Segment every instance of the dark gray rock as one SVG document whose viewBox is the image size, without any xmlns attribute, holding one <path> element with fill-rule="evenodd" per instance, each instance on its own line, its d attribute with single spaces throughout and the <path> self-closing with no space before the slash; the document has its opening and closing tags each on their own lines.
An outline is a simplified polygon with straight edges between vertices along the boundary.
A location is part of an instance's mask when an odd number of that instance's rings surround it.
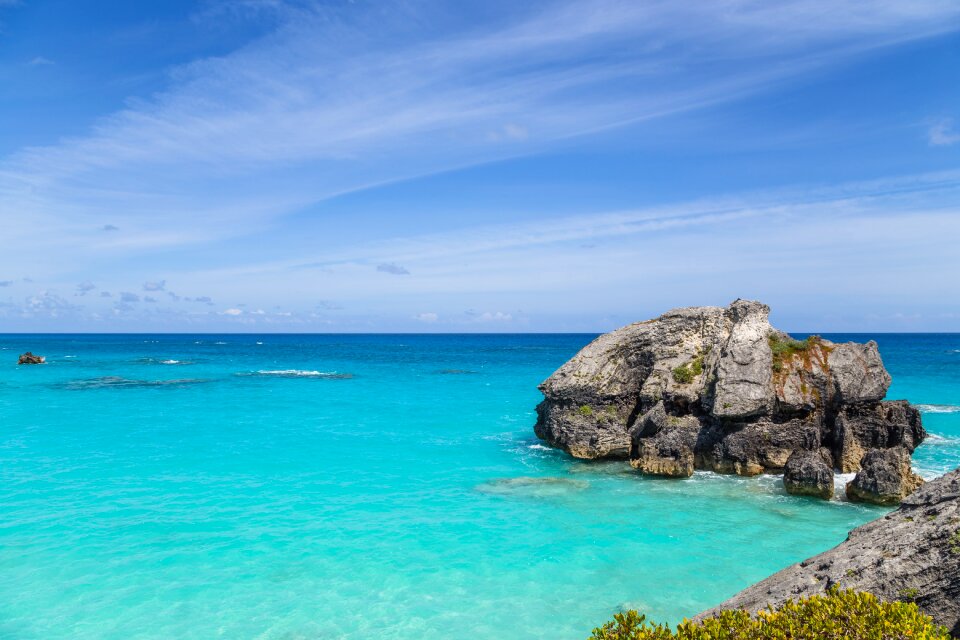
<svg viewBox="0 0 960 640">
<path fill-rule="evenodd" d="M 700 428 L 699 420 L 692 416 L 677 417 L 669 415 L 664 426 L 658 430 L 654 436 L 638 440 L 638 447 L 631 457 L 630 464 L 636 469 L 646 474 L 671 477 L 690 477 L 695 469 L 694 450 Z"/>
<path fill-rule="evenodd" d="M 853 501 L 867 502 L 883 505 L 895 505 L 923 484 L 923 480 L 911 471 L 910 452 L 901 446 L 888 449 L 873 449 L 862 458 L 860 470 L 852 481 L 847 484 L 846 491 L 847 497 Z"/>
<path fill-rule="evenodd" d="M 827 450 L 828 464 L 844 472 L 855 472 L 869 450 L 901 447 L 911 452 L 925 437 L 918 412 L 905 402 L 882 402 L 890 381 L 874 342 L 835 344 L 817 337 L 798 342 L 768 324 L 769 307 L 757 302 L 737 300 L 728 307 L 679 308 L 652 320 L 633 324 L 596 338 L 539 386 L 545 398 L 537 408 L 536 435 L 578 458 L 629 458 L 639 471 L 659 475 L 689 475 L 694 468 L 746 475 L 782 471 L 793 452 Z"/>
<path fill-rule="evenodd" d="M 960 636 L 960 468 L 926 484 L 904 499 L 898 510 L 852 531 L 845 542 L 831 550 L 789 567 L 742 591 L 717 607 L 701 613 L 696 619 L 714 615 L 724 609 L 743 609 L 753 613 L 769 605 L 777 606 L 789 600 L 822 593 L 831 586 L 869 592 L 886 601 L 913 601 L 936 622 L 947 627 L 954 636 Z"/>
<path fill-rule="evenodd" d="M 901 446 L 911 452 L 925 439 L 926 433 L 922 426 L 920 412 L 905 401 L 888 401 L 883 402 L 844 406 L 839 410 L 836 417 L 833 442 L 835 459 L 841 472 L 848 473 L 859 470 L 864 456 L 870 449 L 883 449 Z"/>
<path fill-rule="evenodd" d="M 795 450 L 787 461 L 784 471 L 783 481 L 786 492 L 796 495 L 809 495 L 831 500 L 834 494 L 834 473 L 819 451 Z"/>
<path fill-rule="evenodd" d="M 41 364 L 45 363 L 45 357 L 36 355 L 29 351 L 19 356 L 18 363 L 19 365 L 28 364 Z"/>
</svg>

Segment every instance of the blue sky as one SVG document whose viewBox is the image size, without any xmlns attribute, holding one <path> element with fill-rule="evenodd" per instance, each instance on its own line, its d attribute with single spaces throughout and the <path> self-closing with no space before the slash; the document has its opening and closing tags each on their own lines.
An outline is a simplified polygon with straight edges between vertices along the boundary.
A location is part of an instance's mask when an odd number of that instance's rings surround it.
<svg viewBox="0 0 960 640">
<path fill-rule="evenodd" d="M 727 303 L 740 296 L 768 302 L 776 325 L 795 331 L 960 331 L 960 5 L 953 0 L 624 1 L 436 2 L 213 0 L 149 2 L 0 1 L 0 331 L 603 331 L 680 306 Z"/>
</svg>

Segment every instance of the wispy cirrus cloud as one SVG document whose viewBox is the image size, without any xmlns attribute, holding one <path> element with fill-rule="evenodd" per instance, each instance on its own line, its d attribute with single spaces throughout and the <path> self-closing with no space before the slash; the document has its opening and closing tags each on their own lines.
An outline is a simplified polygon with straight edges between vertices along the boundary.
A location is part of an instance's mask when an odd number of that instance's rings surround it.
<svg viewBox="0 0 960 640">
<path fill-rule="evenodd" d="M 685 3 L 591 0 L 584 2 L 558 1 L 535 5 L 502 5 L 503 17 L 478 28 L 469 19 L 448 21 L 435 31 L 422 18 L 435 12 L 430 2 L 372 11 L 352 6 L 341 11 L 310 3 L 268 3 L 277 26 L 273 33 L 227 55 L 194 62 L 172 71 L 170 88 L 152 98 L 131 100 L 129 107 L 99 120 L 87 135 L 66 139 L 57 145 L 25 149 L 0 164 L 0 218 L 20 217 L 9 229 L 12 235 L 32 235 L 41 226 L 72 238 L 87 220 L 109 215 L 124 225 L 124 237 L 87 237 L 89 244 L 115 253 L 198 244 L 256 232 L 268 221 L 332 196 L 378 184 L 539 150 L 563 138 L 694 109 L 759 91 L 787 77 L 893 43 L 934 35 L 955 28 L 960 6 L 937 0 L 870 3 L 798 0 L 776 3 Z M 720 63 L 704 65 L 704 51 Z"/>
<path fill-rule="evenodd" d="M 949 146 L 960 142 L 960 130 L 955 129 L 953 118 L 942 118 L 931 125 L 928 131 L 928 140 L 930 145 L 935 146 Z"/>
</svg>

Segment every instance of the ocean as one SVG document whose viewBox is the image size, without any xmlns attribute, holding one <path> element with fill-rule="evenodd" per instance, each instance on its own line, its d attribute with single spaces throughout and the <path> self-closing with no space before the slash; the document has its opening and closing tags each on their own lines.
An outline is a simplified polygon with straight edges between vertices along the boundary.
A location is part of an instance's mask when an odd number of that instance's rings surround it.
<svg viewBox="0 0 960 640">
<path fill-rule="evenodd" d="M 584 462 L 543 446 L 533 435 L 539 383 L 595 336 L 582 335 L 0 335 L 0 639 L 368 639 L 580 639 L 621 609 L 636 608 L 656 621 L 679 622 L 782 567 L 840 543 L 850 529 L 886 513 L 882 508 L 788 496 L 775 476 L 744 478 L 698 473 L 686 480 L 640 478 L 623 462 Z M 930 437 L 913 456 L 918 472 L 930 478 L 960 465 L 960 334 L 827 335 L 831 340 L 877 340 L 893 383 L 887 398 L 905 398 L 920 406 Z M 29 350 L 47 356 L 48 365 L 16 366 L 17 354 Z"/>
</svg>

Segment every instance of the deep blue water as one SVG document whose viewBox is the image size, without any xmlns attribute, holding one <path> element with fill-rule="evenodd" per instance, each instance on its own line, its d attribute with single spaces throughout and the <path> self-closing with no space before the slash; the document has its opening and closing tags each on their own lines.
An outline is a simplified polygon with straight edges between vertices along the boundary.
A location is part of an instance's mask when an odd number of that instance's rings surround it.
<svg viewBox="0 0 960 640">
<path fill-rule="evenodd" d="M 776 476 L 747 479 L 699 473 L 687 481 L 636 477 L 625 463 L 582 463 L 540 445 L 532 436 L 539 382 L 594 337 L 586 335 L 150 335 L 6 335 L 0 346 L 0 639 L 279 638 L 582 638 L 621 607 L 639 608 L 655 619 L 673 621 L 700 611 L 771 572 L 842 541 L 848 530 L 884 512 L 838 500 L 827 503 L 785 495 Z M 921 404 L 931 439 L 916 452 L 915 465 L 928 478 L 960 464 L 960 335 L 885 335 L 826 336 L 832 339 L 877 339 L 894 381 L 889 396 Z M 15 356 L 26 349 L 48 356 L 47 366 L 17 367 Z"/>
</svg>

